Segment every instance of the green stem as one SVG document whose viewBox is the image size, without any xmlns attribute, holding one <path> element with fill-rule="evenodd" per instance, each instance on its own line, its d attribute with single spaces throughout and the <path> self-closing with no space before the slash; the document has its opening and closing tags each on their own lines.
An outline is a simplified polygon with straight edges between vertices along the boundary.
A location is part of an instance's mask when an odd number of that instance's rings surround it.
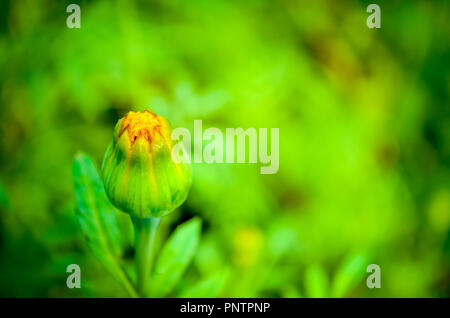
<svg viewBox="0 0 450 318">
<path fill-rule="evenodd" d="M 137 274 L 137 288 L 141 296 L 144 296 L 146 291 L 148 280 L 148 276 L 150 272 L 152 257 L 152 249 L 155 235 L 161 219 L 160 217 L 156 218 L 151 217 L 147 218 L 138 218 L 132 217 L 132 221 L 135 229 L 135 258 Z"/>
<path fill-rule="evenodd" d="M 134 287 L 122 270 L 123 269 L 119 268 L 119 275 L 123 286 L 128 293 L 128 294 L 131 298 L 135 298 L 139 297 Z"/>
</svg>

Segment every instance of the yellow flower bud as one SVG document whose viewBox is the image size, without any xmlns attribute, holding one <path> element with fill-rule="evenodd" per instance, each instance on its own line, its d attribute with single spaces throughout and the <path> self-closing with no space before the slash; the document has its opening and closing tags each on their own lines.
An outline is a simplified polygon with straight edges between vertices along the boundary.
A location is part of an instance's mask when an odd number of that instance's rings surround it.
<svg viewBox="0 0 450 318">
<path fill-rule="evenodd" d="M 114 130 L 113 141 L 106 151 L 102 166 L 102 174 L 107 195 L 113 204 L 118 208 L 136 218 L 159 217 L 171 212 L 183 203 L 187 197 L 192 179 L 190 165 L 186 162 L 177 163 L 172 160 L 171 151 L 172 153 L 171 126 L 165 118 L 157 115 L 147 110 L 142 112 L 128 112 L 116 125 Z"/>
</svg>

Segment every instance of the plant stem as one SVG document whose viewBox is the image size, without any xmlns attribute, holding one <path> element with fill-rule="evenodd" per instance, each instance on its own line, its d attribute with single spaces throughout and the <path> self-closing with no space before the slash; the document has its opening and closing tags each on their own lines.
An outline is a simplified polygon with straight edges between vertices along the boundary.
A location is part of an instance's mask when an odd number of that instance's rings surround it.
<svg viewBox="0 0 450 318">
<path fill-rule="evenodd" d="M 120 277 L 122 285 L 127 292 L 128 294 L 131 298 L 135 298 L 139 297 L 138 293 L 136 292 L 135 288 L 128 278 L 120 268 Z"/>
<path fill-rule="evenodd" d="M 148 276 L 150 272 L 152 259 L 152 249 L 155 235 L 161 219 L 160 217 L 156 218 L 151 217 L 147 218 L 139 218 L 131 217 L 135 231 L 135 258 L 137 274 L 137 288 L 140 295 L 144 296 L 146 291 L 148 280 Z"/>
</svg>

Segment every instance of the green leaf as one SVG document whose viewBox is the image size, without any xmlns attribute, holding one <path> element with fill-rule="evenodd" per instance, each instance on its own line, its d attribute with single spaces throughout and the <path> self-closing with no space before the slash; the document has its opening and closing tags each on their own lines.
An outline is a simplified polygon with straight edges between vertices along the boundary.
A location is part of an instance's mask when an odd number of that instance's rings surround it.
<svg viewBox="0 0 450 318">
<path fill-rule="evenodd" d="M 108 270 L 123 286 L 130 296 L 137 296 L 137 295 L 132 285 L 120 266 L 118 259 L 120 251 L 120 231 L 118 226 L 117 217 L 113 207 L 106 196 L 103 185 L 93 162 L 86 154 L 78 154 L 75 158 L 72 169 L 77 207 L 77 217 L 83 233 L 91 250 L 94 254 Z"/>
<path fill-rule="evenodd" d="M 198 218 L 194 218 L 178 226 L 162 249 L 155 266 L 155 270 L 149 284 L 151 287 L 151 295 L 155 297 L 163 297 L 172 291 L 173 287 L 177 284 L 188 265 L 193 257 L 198 245 L 201 229 L 201 222 Z"/>
<path fill-rule="evenodd" d="M 209 298 L 216 297 L 221 291 L 225 285 L 229 275 L 229 270 L 223 270 L 218 272 L 217 272 L 187 289 L 181 293 L 180 297 L 185 298 Z"/>
<path fill-rule="evenodd" d="M 327 293 L 329 289 L 329 284 L 327 276 L 325 272 L 321 266 L 313 265 L 308 267 L 305 273 L 305 287 L 307 296 L 313 298 L 319 298 L 328 297 Z"/>
<path fill-rule="evenodd" d="M 348 295 L 358 284 L 363 278 L 366 273 L 367 260 L 365 256 L 357 254 L 351 257 L 341 265 L 336 274 L 334 279 L 332 291 L 332 297 L 344 297 Z"/>
</svg>

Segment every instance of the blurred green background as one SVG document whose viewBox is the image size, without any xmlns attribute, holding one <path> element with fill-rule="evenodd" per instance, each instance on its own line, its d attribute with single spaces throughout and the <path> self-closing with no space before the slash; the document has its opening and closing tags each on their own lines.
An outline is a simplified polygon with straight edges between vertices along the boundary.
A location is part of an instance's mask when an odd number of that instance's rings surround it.
<svg viewBox="0 0 450 318">
<path fill-rule="evenodd" d="M 279 297 L 449 297 L 450 290 L 450 189 L 449 185 L 450 129 L 449 102 L 450 20 L 449 1 L 377 1 L 381 8 L 381 29 L 368 29 L 366 7 L 372 1 L 211 1 L 81 1 L 81 29 L 66 28 L 66 8 L 73 1 L 1 1 L 0 16 L 0 297 L 119 297 L 125 294 L 88 250 L 76 220 L 71 165 L 76 151 L 90 153 L 99 167 L 117 120 L 130 110 L 151 109 L 169 119 L 174 127 L 193 127 L 193 119 L 202 119 L 204 127 L 278 127 L 280 131 L 280 166 L 277 175 L 261 175 L 255 164 L 193 164 L 194 182 L 188 200 L 179 210 L 164 219 L 157 241 L 162 242 L 176 225 L 196 215 L 202 219 L 202 238 L 194 259 L 170 296 Z M 67 264 L 81 264 L 82 289 L 66 288 Z M 369 263 L 381 265 L 381 289 L 368 289 L 365 283 Z M 131 262 L 134 253 L 129 223 L 124 222 L 124 232 L 130 233 L 129 248 L 123 252 L 123 262 Z"/>
</svg>

